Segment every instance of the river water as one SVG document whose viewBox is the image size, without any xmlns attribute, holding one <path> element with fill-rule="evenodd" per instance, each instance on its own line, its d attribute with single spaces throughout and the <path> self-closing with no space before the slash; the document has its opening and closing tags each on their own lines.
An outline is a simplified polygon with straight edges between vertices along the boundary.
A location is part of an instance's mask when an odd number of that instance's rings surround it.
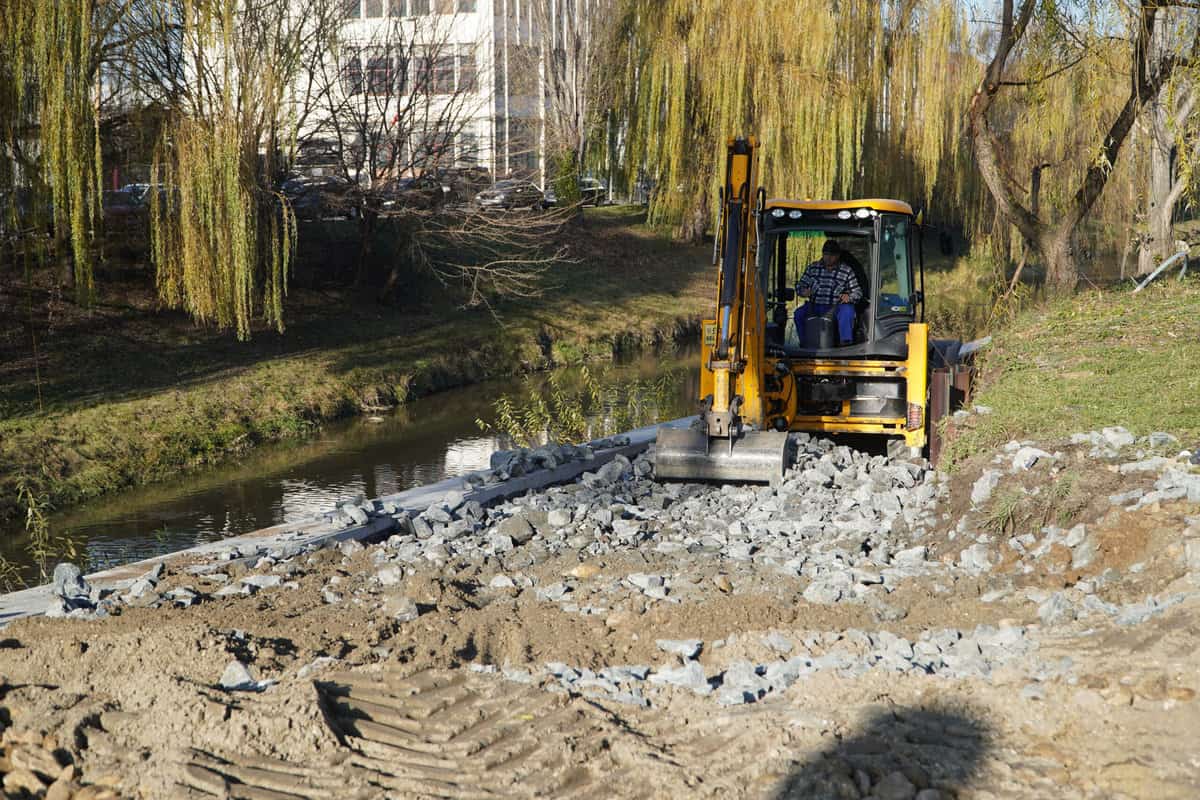
<svg viewBox="0 0 1200 800">
<path fill-rule="evenodd" d="M 585 430 L 572 438 L 591 439 L 694 413 L 698 388 L 698 353 L 694 348 L 682 348 L 637 356 L 617 363 L 534 376 L 517 382 L 494 381 L 445 392 L 413 402 L 392 413 L 331 423 L 307 440 L 262 447 L 216 468 L 97 500 L 48 517 L 53 546 L 61 549 L 69 542 L 90 571 L 102 569 L 287 522 L 298 522 L 333 508 L 338 500 L 386 495 L 487 467 L 492 452 L 515 444 L 498 419 L 496 400 L 505 395 L 517 416 L 541 408 L 551 417 L 564 417 L 579 410 Z M 19 570 L 23 580 L 38 581 L 39 563 L 23 530 L 0 535 L 0 555 Z M 66 557 L 60 553 L 45 560 L 47 569 Z M 481 430 L 478 419 L 492 426 L 492 430 Z"/>
</svg>

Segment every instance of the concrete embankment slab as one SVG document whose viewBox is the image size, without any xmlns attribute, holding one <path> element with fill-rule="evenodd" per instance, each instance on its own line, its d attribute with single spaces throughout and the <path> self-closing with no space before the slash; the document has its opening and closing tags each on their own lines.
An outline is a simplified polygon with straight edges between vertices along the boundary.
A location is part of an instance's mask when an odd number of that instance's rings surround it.
<svg viewBox="0 0 1200 800">
<path fill-rule="evenodd" d="M 327 517 L 299 523 L 283 524 L 86 575 L 87 583 L 102 590 L 123 590 L 156 565 L 190 558 L 213 559 L 229 553 L 254 554 L 277 548 L 316 546 L 348 540 L 367 540 L 385 537 L 399 526 L 396 517 L 405 512 L 413 514 L 423 511 L 453 493 L 461 494 L 463 502 L 474 501 L 484 505 L 552 485 L 569 481 L 610 461 L 618 455 L 633 457 L 653 443 L 659 425 L 638 428 L 620 436 L 628 438 L 628 444 L 613 447 L 593 448 L 593 458 L 569 462 L 488 485 L 476 485 L 488 469 L 375 499 L 375 506 L 395 510 L 373 516 L 364 523 L 344 527 Z M 0 595 L 0 626 L 17 619 L 43 613 L 54 596 L 51 584 Z M 672 427 L 688 426 L 696 418 L 688 417 L 663 424 Z"/>
</svg>

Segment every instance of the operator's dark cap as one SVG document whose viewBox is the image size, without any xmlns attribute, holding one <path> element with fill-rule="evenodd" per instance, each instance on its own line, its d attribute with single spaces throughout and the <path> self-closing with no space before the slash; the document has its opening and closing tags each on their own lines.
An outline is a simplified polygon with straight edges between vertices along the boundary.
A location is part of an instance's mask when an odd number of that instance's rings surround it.
<svg viewBox="0 0 1200 800">
<path fill-rule="evenodd" d="M 822 253 L 840 253 L 842 248 L 833 240 L 826 240 L 823 245 L 822 249 Z"/>
</svg>

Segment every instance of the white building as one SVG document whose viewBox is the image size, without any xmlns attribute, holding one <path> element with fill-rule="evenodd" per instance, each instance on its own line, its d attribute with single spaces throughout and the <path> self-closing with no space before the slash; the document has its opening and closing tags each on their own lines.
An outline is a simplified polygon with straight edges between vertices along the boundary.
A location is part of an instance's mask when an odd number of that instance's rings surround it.
<svg viewBox="0 0 1200 800">
<path fill-rule="evenodd" d="M 361 115 L 360 123 L 371 116 L 379 130 L 386 130 L 385 120 L 405 120 L 398 164 L 422 163 L 414 154 L 438 148 L 438 167 L 483 166 L 494 177 L 521 175 L 540 183 L 545 169 L 541 48 L 533 3 L 548 0 L 344 0 L 343 52 L 337 58 L 343 117 Z M 311 138 L 321 126 L 337 127 L 337 121 L 329 118 L 335 103 L 326 102 L 324 114 L 314 114 L 304 127 Z"/>
</svg>

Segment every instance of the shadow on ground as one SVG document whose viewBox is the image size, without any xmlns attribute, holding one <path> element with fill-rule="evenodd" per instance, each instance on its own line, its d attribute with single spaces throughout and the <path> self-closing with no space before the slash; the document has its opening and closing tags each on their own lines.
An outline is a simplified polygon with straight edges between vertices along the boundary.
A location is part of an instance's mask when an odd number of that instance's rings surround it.
<svg viewBox="0 0 1200 800">
<path fill-rule="evenodd" d="M 874 713 L 864 720 L 857 733 L 813 755 L 795 769 L 769 796 L 773 800 L 795 800 L 815 798 L 845 799 L 865 797 L 949 800 L 971 785 L 991 744 L 990 730 L 980 716 L 967 709 L 945 709 L 898 708 Z"/>
</svg>

